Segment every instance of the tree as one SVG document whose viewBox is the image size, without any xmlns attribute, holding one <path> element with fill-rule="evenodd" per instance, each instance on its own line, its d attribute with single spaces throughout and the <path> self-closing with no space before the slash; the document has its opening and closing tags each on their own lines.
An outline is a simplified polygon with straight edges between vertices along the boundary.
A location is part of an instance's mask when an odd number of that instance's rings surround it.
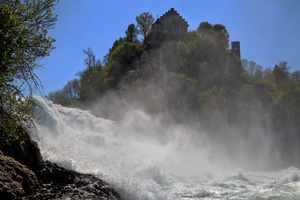
<svg viewBox="0 0 300 200">
<path fill-rule="evenodd" d="M 120 37 L 119 39 L 115 40 L 112 47 L 110 49 L 109 47 L 109 52 L 104 57 L 104 62 L 105 64 L 108 63 L 111 56 L 113 52 L 117 47 L 121 45 L 125 42 L 136 43 L 136 44 L 140 44 L 140 42 L 137 38 L 137 35 L 139 32 L 135 26 L 134 24 L 130 24 L 125 32 L 126 33 L 126 37 Z"/>
<path fill-rule="evenodd" d="M 224 48 L 224 50 L 228 49 L 229 45 L 229 35 L 227 31 L 225 26 L 221 24 L 215 24 L 213 27 L 214 36 L 217 42 L 218 45 L 219 43 L 219 47 Z"/>
<path fill-rule="evenodd" d="M 125 40 L 128 42 L 135 43 L 139 43 L 137 36 L 138 35 L 138 31 L 134 24 L 130 24 L 127 29 L 125 33 L 126 33 L 126 34 Z"/>
<path fill-rule="evenodd" d="M 110 79 L 111 77 L 112 83 L 112 87 L 116 87 L 122 78 L 128 71 L 133 69 L 133 65 L 132 65 L 134 61 L 137 56 L 140 56 L 140 45 L 135 43 L 124 42 L 124 43 L 118 46 L 112 53 L 109 59 L 108 68 L 108 75 Z"/>
<path fill-rule="evenodd" d="M 294 71 L 291 75 L 292 82 L 293 80 L 299 87 L 300 85 L 300 70 L 296 71 Z"/>
<path fill-rule="evenodd" d="M 95 55 L 90 47 L 86 50 L 83 50 L 83 53 L 88 56 L 84 59 L 85 64 L 90 71 L 95 70 L 102 67 L 101 62 L 100 60 L 96 60 Z"/>
<path fill-rule="evenodd" d="M 222 106 L 227 102 L 227 98 L 226 100 L 225 95 L 223 88 L 220 88 L 220 89 L 215 86 L 213 86 L 213 87 L 202 92 L 197 93 L 197 100 L 200 106 L 207 108 L 211 106 L 215 107 Z"/>
<path fill-rule="evenodd" d="M 92 100 L 94 100 L 102 96 L 107 91 L 108 87 L 108 81 L 107 72 L 105 69 L 101 70 L 97 69 L 92 71 L 88 70 L 84 70 L 80 75 L 80 86 L 81 84 L 79 96 L 80 96 L 80 101 L 86 103 Z"/>
<path fill-rule="evenodd" d="M 201 36 L 199 37 L 205 37 L 209 36 L 212 37 L 216 44 L 218 48 L 222 49 L 220 50 L 228 49 L 229 45 L 229 35 L 227 31 L 225 26 L 221 24 L 217 24 L 213 25 L 207 22 L 202 22 L 197 29 L 197 33 Z"/>
<path fill-rule="evenodd" d="M 275 65 L 275 67 L 273 69 L 273 74 L 277 83 L 279 84 L 280 82 L 288 77 L 290 73 L 289 72 L 290 67 L 287 66 L 287 61 L 280 61 L 279 65 Z"/>
<path fill-rule="evenodd" d="M 67 98 L 65 95 L 64 97 L 63 90 L 56 90 L 58 91 L 53 91 L 48 94 L 47 99 L 48 99 L 53 102 L 53 103 L 62 105 L 63 106 L 68 106 L 70 103 Z"/>
<path fill-rule="evenodd" d="M 112 53 L 115 49 L 116 48 L 124 42 L 125 42 L 126 38 L 120 37 L 120 38 L 114 41 L 113 46 L 109 49 L 109 53 L 104 56 L 104 63 L 106 64 L 109 60 L 110 57 Z"/>
<path fill-rule="evenodd" d="M 212 30 L 213 27 L 212 24 L 211 24 L 207 22 L 201 22 L 198 28 L 197 29 L 197 33 L 201 36 L 208 34 L 210 34 Z"/>
<path fill-rule="evenodd" d="M 154 21 L 154 19 L 151 13 L 150 15 L 149 12 L 145 12 L 143 13 L 138 16 L 136 16 L 137 26 L 140 33 L 143 34 L 144 38 L 144 43 L 146 42 L 146 38 L 148 33 L 149 32 Z"/>
<path fill-rule="evenodd" d="M 80 83 L 78 79 L 75 78 L 67 83 L 63 88 L 63 89 L 53 92 L 53 91 L 49 93 L 47 98 L 53 102 L 53 103 L 62 105 L 63 106 L 68 106 L 74 104 L 79 98 L 80 87 Z"/>
<path fill-rule="evenodd" d="M 108 88 L 108 82 L 107 71 L 102 67 L 101 62 L 100 60 L 96 60 L 95 55 L 90 47 L 89 49 L 83 51 L 86 56 L 85 61 L 86 69 L 79 73 L 78 74 L 80 78 L 80 80 L 79 99 L 83 102 L 93 100 L 105 93 Z"/>
<path fill-rule="evenodd" d="M 64 86 L 63 91 L 63 92 L 69 101 L 71 103 L 75 103 L 77 99 L 79 99 L 80 86 L 80 82 L 79 80 L 75 78 L 76 79 L 74 79 L 70 81 L 68 81 L 68 83 Z"/>
<path fill-rule="evenodd" d="M 242 59 L 241 63 L 245 73 L 246 73 L 248 79 L 252 81 L 255 81 L 260 80 L 266 75 L 270 72 L 268 72 L 269 69 L 266 70 L 268 71 L 264 71 L 262 66 L 258 65 L 254 62 L 253 61 L 249 61 L 246 59 Z"/>
<path fill-rule="evenodd" d="M 47 30 L 53 28 L 58 17 L 53 13 L 54 7 L 57 4 L 58 0 L 7 0 L 0 0 L 0 17 L 1 21 L 0 26 L 0 110 L 0 118 L 1 124 L 0 129 L 1 139 L 0 143 L 9 143 L 19 137 L 15 134 L 18 127 L 24 119 L 28 118 L 30 111 L 30 107 L 28 101 L 28 97 L 25 97 L 25 91 L 32 93 L 41 83 L 39 79 L 34 72 L 35 69 L 41 66 L 38 61 L 42 58 L 49 55 L 50 50 L 54 48 L 52 44 L 55 40 L 47 35 Z"/>
</svg>

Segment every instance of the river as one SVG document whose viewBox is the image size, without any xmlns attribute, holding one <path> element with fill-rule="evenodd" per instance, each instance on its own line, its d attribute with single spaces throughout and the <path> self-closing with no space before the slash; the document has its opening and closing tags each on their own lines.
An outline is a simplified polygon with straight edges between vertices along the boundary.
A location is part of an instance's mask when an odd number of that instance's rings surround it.
<svg viewBox="0 0 300 200">
<path fill-rule="evenodd" d="M 34 140 L 38 142 L 44 160 L 48 160 L 56 163 L 60 166 L 82 173 L 89 173 L 104 180 L 113 186 L 123 199 L 145 200 L 204 199 L 226 199 L 231 200 L 250 199 L 254 200 L 273 199 L 300 199 L 300 171 L 295 167 L 289 167 L 284 169 L 271 171 L 261 171 L 244 169 L 242 165 L 237 165 L 227 157 L 223 157 L 220 152 L 213 152 L 205 135 L 194 145 L 192 137 L 189 137 L 189 129 L 180 125 L 164 127 L 155 126 L 152 118 L 140 110 L 136 110 L 126 117 L 126 122 L 118 123 L 108 119 L 98 118 L 89 112 L 74 108 L 68 108 L 57 105 L 37 95 L 33 95 L 33 100 L 38 106 L 34 109 L 37 128 L 31 134 Z M 157 138 L 160 131 L 173 136 L 166 137 L 162 140 Z M 255 157 L 251 157 L 250 163 L 255 163 Z M 169 142 L 165 142 L 167 137 Z"/>
</svg>

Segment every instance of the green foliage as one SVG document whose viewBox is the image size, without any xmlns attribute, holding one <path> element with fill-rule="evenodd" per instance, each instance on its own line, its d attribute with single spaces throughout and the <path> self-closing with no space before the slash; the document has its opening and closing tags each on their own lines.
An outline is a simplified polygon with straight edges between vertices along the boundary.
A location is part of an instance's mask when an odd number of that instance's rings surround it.
<svg viewBox="0 0 300 200">
<path fill-rule="evenodd" d="M 121 37 L 120 38 L 114 41 L 113 46 L 109 49 L 109 53 L 104 57 L 104 61 L 106 64 L 109 60 L 109 57 L 110 59 L 112 53 L 115 49 L 116 48 L 120 45 L 125 41 L 125 38 Z"/>
<path fill-rule="evenodd" d="M 197 82 L 197 80 L 193 79 L 190 78 L 185 75 L 187 74 L 179 73 L 172 72 L 171 75 L 171 79 L 174 78 L 175 78 L 176 82 L 179 83 L 180 83 L 181 87 L 184 87 L 186 89 L 191 89 L 189 88 L 194 87 Z"/>
<path fill-rule="evenodd" d="M 18 138 L 17 129 L 21 122 L 29 117 L 30 109 L 28 98 L 25 98 L 24 93 L 25 89 L 31 94 L 35 88 L 41 85 L 40 81 L 33 71 L 40 66 L 37 60 L 49 55 L 50 50 L 53 49 L 52 43 L 56 40 L 47 36 L 47 30 L 53 27 L 58 17 L 52 12 L 58 0 L 38 0 L 34 1 L 26 0 L 22 1 L 18 0 L 0 0 L 0 18 L 1 20 L 0 27 L 0 101 L 1 133 L 2 143 L 8 143 Z"/>
<path fill-rule="evenodd" d="M 8 95 L 4 95 L 1 99 L 7 102 L 6 104 L 1 106 L 0 109 L 0 145 L 8 145 L 19 138 L 23 133 L 20 129 L 22 122 L 31 119 L 32 115 L 31 114 L 31 107 L 29 103 L 28 99 L 22 100 L 24 101 L 23 103 L 21 99 L 13 98 L 7 94 Z"/>
<path fill-rule="evenodd" d="M 246 76 L 246 78 L 252 81 L 257 81 L 262 80 L 264 76 L 266 76 L 269 72 L 266 71 L 268 70 L 264 70 L 262 66 L 258 65 L 255 62 L 251 61 L 246 60 L 248 59 L 244 59 L 240 62 L 242 63 L 242 67 L 244 71 L 244 76 Z"/>
<path fill-rule="evenodd" d="M 227 100 L 225 97 L 225 93 L 222 87 L 220 89 L 215 86 L 214 86 L 210 89 L 208 89 L 202 92 L 197 93 L 197 100 L 200 106 L 202 107 L 206 107 L 213 108 L 211 107 L 217 108 L 224 107 L 224 106 L 227 101 Z"/>
<path fill-rule="evenodd" d="M 126 42 L 124 42 L 115 49 L 112 54 L 109 61 L 112 63 L 115 62 L 119 63 L 122 65 L 129 65 L 133 62 L 133 58 L 138 55 L 139 55 L 140 51 L 140 45 L 138 44 Z"/>
<path fill-rule="evenodd" d="M 193 115 L 201 124 L 207 130 L 224 132 L 224 124 L 228 125 L 246 135 L 250 134 L 254 131 L 274 131 L 279 138 L 292 138 L 289 142 L 285 142 L 286 147 L 291 143 L 296 146 L 300 141 L 297 135 L 300 129 L 299 125 L 300 113 L 300 71 L 290 73 L 286 61 L 281 62 L 273 68 L 264 68 L 252 61 L 241 60 L 228 50 L 229 44 L 229 35 L 224 25 L 218 24 L 213 25 L 207 22 L 202 22 L 196 31 L 187 32 L 187 38 L 175 45 L 166 39 L 164 45 L 152 45 L 156 42 L 160 43 L 168 36 L 157 37 L 155 41 L 141 52 L 141 45 L 137 39 L 137 29 L 144 35 L 144 42 L 153 22 L 153 17 L 148 13 L 144 13 L 136 17 L 137 23 L 137 28 L 132 23 L 128 26 L 125 37 L 121 37 L 114 42 L 105 58 L 104 66 L 95 57 L 91 49 L 84 50 L 86 69 L 79 73 L 80 78 L 76 86 L 68 83 L 68 87 L 74 90 L 66 90 L 67 86 L 60 90 L 50 95 L 63 105 L 75 102 L 79 99 L 84 104 L 101 97 L 107 90 L 124 88 L 128 91 L 135 92 L 122 95 L 144 105 L 152 112 L 163 112 L 170 113 L 175 120 L 188 120 L 185 114 Z M 17 18 L 6 22 L 7 26 L 14 26 L 19 23 Z M 254 115 L 257 127 L 251 127 Z M 281 123 L 285 127 L 289 127 L 289 130 L 282 130 Z M 3 58 L 10 54 L 8 50 L 2 56 Z M 4 9 L 4 12 L 11 12 Z M 123 84 L 127 86 L 122 88 Z"/>
<path fill-rule="evenodd" d="M 197 33 L 201 36 L 199 37 L 205 37 L 209 36 L 213 38 L 214 41 L 216 41 L 217 46 L 223 50 L 228 49 L 229 45 L 229 35 L 224 25 L 220 24 L 217 24 L 213 25 L 207 22 L 202 22 L 197 29 Z"/>
<path fill-rule="evenodd" d="M 136 16 L 136 20 L 138 29 L 141 34 L 143 34 L 144 38 L 144 43 L 145 43 L 148 32 L 149 32 L 154 21 L 153 15 L 148 12 L 145 12 L 143 13 L 138 16 Z"/>
<path fill-rule="evenodd" d="M 124 75 L 129 71 L 134 69 L 133 63 L 136 58 L 140 56 L 140 45 L 135 43 L 124 42 L 116 48 L 114 50 L 111 55 L 109 59 L 109 62 L 107 66 L 108 68 L 108 76 L 112 81 L 111 80 L 111 85 L 112 87 L 116 87 L 121 80 Z"/>
<path fill-rule="evenodd" d="M 102 95 L 107 91 L 108 87 L 108 82 L 109 80 L 107 76 L 107 71 L 102 65 L 100 60 L 96 60 L 95 55 L 91 49 L 92 48 L 88 48 L 88 50 L 84 50 L 83 52 L 87 56 L 85 60 L 86 69 L 79 73 L 78 74 L 80 78 L 80 84 L 78 85 L 79 89 L 79 93 L 77 94 L 81 102 L 87 102 L 91 100 L 94 100 Z"/>
<path fill-rule="evenodd" d="M 196 31 L 192 31 L 188 33 L 188 40 L 185 42 L 177 42 L 177 49 L 176 62 L 181 72 L 185 73 L 190 78 L 198 80 L 198 91 L 200 91 L 214 86 L 227 88 L 239 86 L 235 83 L 241 82 L 241 77 L 242 69 L 239 61 L 234 56 L 227 52 L 229 36 L 225 27 L 219 24 L 212 25 L 207 22 L 202 22 Z"/>
<path fill-rule="evenodd" d="M 59 104 L 65 106 L 69 106 L 74 104 L 78 102 L 80 91 L 80 81 L 77 79 L 73 79 L 75 80 L 68 81 L 68 82 L 63 88 L 63 89 L 52 92 L 49 93 L 47 98 L 57 104 Z"/>
<path fill-rule="evenodd" d="M 91 71 L 96 70 L 102 67 L 101 61 L 100 60 L 96 60 L 96 58 L 93 52 L 92 53 L 92 49 L 90 47 L 86 50 L 83 50 L 83 53 L 87 56 L 84 60 L 85 66 L 86 64 L 87 69 Z"/>
<path fill-rule="evenodd" d="M 138 33 L 138 29 L 136 28 L 134 24 L 130 24 L 128 27 L 128 28 L 125 33 L 126 33 L 126 35 L 125 39 L 127 42 L 134 43 L 139 43 L 139 41 L 137 37 Z"/>
<path fill-rule="evenodd" d="M 289 72 L 289 68 L 291 67 L 287 67 L 287 62 L 285 61 L 281 61 L 280 63 L 273 68 L 273 72 L 264 79 L 264 82 L 267 86 L 267 91 L 273 101 L 273 104 L 286 112 L 295 113 L 300 116 L 300 109 L 299 105 L 300 101 L 300 86 L 297 77 L 298 72 L 297 71 L 291 74 Z"/>
<path fill-rule="evenodd" d="M 90 71 L 91 70 L 85 70 L 80 76 L 81 84 L 79 96 L 81 101 L 87 101 L 94 100 L 102 96 L 107 90 L 109 86 L 109 80 L 107 77 L 107 72 L 105 69 L 99 68 L 98 69 Z"/>
<path fill-rule="evenodd" d="M 213 28 L 212 24 L 211 24 L 207 22 L 201 22 L 198 28 L 197 29 L 197 33 L 201 36 L 205 35 L 210 34 Z"/>
</svg>

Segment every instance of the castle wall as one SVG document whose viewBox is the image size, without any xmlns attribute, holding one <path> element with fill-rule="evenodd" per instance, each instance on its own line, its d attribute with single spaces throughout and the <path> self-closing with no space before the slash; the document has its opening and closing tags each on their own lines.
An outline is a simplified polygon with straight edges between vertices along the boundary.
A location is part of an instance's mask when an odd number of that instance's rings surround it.
<svg viewBox="0 0 300 200">
<path fill-rule="evenodd" d="M 151 32 L 152 32 L 151 40 L 152 42 L 161 41 L 167 39 L 181 40 L 185 38 L 187 32 L 188 24 L 174 9 L 175 8 L 172 8 L 162 16 L 156 20 L 156 21 L 152 26 Z"/>
<path fill-rule="evenodd" d="M 231 42 L 231 52 L 235 55 L 240 59 L 241 59 L 240 50 L 240 42 L 238 41 L 233 41 L 235 42 Z"/>
</svg>

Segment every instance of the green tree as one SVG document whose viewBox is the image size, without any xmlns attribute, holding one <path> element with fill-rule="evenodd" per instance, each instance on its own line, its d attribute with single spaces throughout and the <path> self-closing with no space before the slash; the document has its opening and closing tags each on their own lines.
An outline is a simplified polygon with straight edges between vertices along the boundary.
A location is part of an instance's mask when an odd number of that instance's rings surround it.
<svg viewBox="0 0 300 200">
<path fill-rule="evenodd" d="M 28 97 L 25 98 L 25 90 L 31 93 L 42 84 L 34 72 L 36 68 L 40 67 L 39 60 L 44 57 L 49 55 L 50 51 L 53 48 L 52 43 L 56 40 L 46 35 L 48 30 L 54 27 L 57 16 L 53 13 L 54 7 L 59 0 L 0 0 L 0 17 L 1 21 L 0 26 L 0 112 L 1 127 L 0 125 L 1 143 L 8 143 L 18 138 L 15 134 L 19 124 L 29 116 L 30 108 L 28 101 Z M 20 99 L 24 96 L 25 100 Z"/>
<path fill-rule="evenodd" d="M 100 60 L 96 60 L 96 59 L 95 55 L 90 47 L 86 50 L 83 50 L 83 53 L 87 56 L 84 60 L 84 62 L 88 70 L 91 70 L 89 71 L 95 70 L 102 67 L 101 61 Z"/>
<path fill-rule="evenodd" d="M 85 61 L 86 69 L 79 73 L 78 74 L 80 78 L 80 84 L 79 99 L 83 102 L 87 102 L 93 100 L 94 100 L 102 95 L 107 91 L 108 87 L 108 82 L 107 71 L 106 69 L 102 67 L 101 62 L 100 60 L 96 60 L 96 57 L 91 48 L 87 48 L 89 49 L 83 51 L 86 56 Z"/>
<path fill-rule="evenodd" d="M 287 61 L 282 61 L 278 64 L 280 65 L 275 65 L 275 67 L 273 69 L 273 74 L 275 79 L 277 83 L 279 83 L 283 80 L 289 76 L 289 71 L 290 67 L 287 66 Z"/>
<path fill-rule="evenodd" d="M 53 103 L 63 105 L 61 106 L 66 106 L 70 105 L 70 103 L 66 96 L 64 94 L 63 90 L 56 90 L 58 91 L 53 91 L 48 94 L 47 99 L 48 99 L 53 102 Z"/>
<path fill-rule="evenodd" d="M 110 79 L 111 77 L 111 85 L 112 87 L 116 87 L 121 80 L 124 75 L 129 71 L 134 69 L 133 63 L 135 59 L 139 56 L 140 56 L 140 45 L 135 43 L 124 42 L 124 43 L 116 48 L 112 53 L 110 59 L 109 57 L 108 71 L 108 75 Z"/>
<path fill-rule="evenodd" d="M 75 78 L 67 83 L 63 88 L 63 89 L 51 92 L 48 94 L 47 98 L 53 102 L 54 103 L 59 104 L 63 106 L 69 106 L 75 103 L 76 103 L 79 98 L 80 86 L 80 82 L 79 80 Z"/>
<path fill-rule="evenodd" d="M 299 87 L 300 85 L 300 70 L 296 71 L 295 71 L 291 74 L 291 78 Z"/>
<path fill-rule="evenodd" d="M 122 42 L 125 42 L 126 38 L 120 37 L 119 39 L 115 40 L 112 47 L 110 48 L 109 49 L 108 55 L 107 53 L 104 57 L 104 62 L 105 64 L 108 63 L 110 57 L 112 53 L 115 49 L 116 48 L 120 45 L 124 43 Z"/>
<path fill-rule="evenodd" d="M 217 48 L 221 48 L 222 51 L 228 49 L 229 45 L 229 35 L 227 31 L 225 26 L 221 24 L 217 24 L 213 25 L 207 22 L 202 22 L 197 29 L 197 33 L 201 36 L 199 37 L 205 37 L 210 36 L 215 42 L 217 46 Z"/>
<path fill-rule="evenodd" d="M 210 89 L 208 89 L 203 92 L 201 92 L 197 93 L 197 99 L 200 106 L 206 108 L 211 106 L 214 107 L 219 107 L 224 106 L 224 105 L 227 101 L 226 97 L 225 99 L 225 94 L 223 88 L 220 88 L 220 89 L 215 86 L 214 86 Z"/>
<path fill-rule="evenodd" d="M 127 29 L 125 33 L 126 33 L 126 34 L 125 40 L 128 42 L 135 43 L 139 43 L 137 36 L 138 35 L 138 31 L 134 24 L 130 24 Z"/>
<path fill-rule="evenodd" d="M 247 59 L 242 59 L 241 64 L 247 79 L 249 79 L 249 81 L 257 81 L 262 79 L 268 72 L 263 70 L 263 67 L 261 65 L 257 65 L 256 63 L 252 61 L 248 61 Z"/>
<path fill-rule="evenodd" d="M 68 83 L 64 86 L 63 91 L 64 95 L 66 96 L 68 100 L 71 104 L 76 102 L 79 98 L 80 88 L 80 82 L 79 80 L 75 78 L 76 79 L 74 79 L 70 81 L 68 81 Z"/>
<path fill-rule="evenodd" d="M 145 12 L 143 13 L 138 16 L 136 16 L 136 20 L 138 29 L 140 33 L 144 36 L 144 43 L 146 42 L 146 38 L 148 33 L 149 32 L 154 21 L 153 15 L 148 12 Z"/>
<path fill-rule="evenodd" d="M 218 46 L 224 50 L 228 49 L 229 45 L 229 35 L 227 31 L 225 26 L 221 24 L 215 24 L 212 29 L 214 33 L 214 37 L 217 42 Z"/>
<path fill-rule="evenodd" d="M 212 24 L 211 24 L 207 22 L 201 22 L 198 28 L 197 29 L 197 33 L 201 36 L 206 35 L 211 33 L 213 28 Z"/>
</svg>

